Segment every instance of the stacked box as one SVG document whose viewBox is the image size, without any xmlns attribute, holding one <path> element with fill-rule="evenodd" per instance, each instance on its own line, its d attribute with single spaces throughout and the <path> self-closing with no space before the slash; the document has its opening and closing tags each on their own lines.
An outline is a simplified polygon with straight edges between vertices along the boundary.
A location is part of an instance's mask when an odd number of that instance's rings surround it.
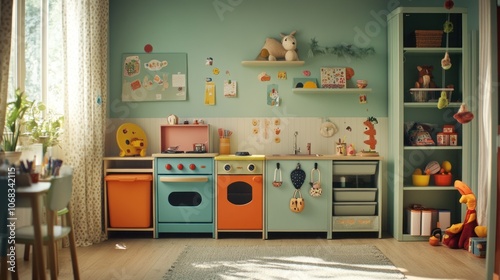
<svg viewBox="0 0 500 280">
<path fill-rule="evenodd" d="M 475 256 L 483 258 L 486 257 L 486 251 L 487 239 L 485 238 L 475 237 L 471 237 L 470 239 L 469 237 L 469 242 L 468 251 L 474 254 Z"/>
</svg>

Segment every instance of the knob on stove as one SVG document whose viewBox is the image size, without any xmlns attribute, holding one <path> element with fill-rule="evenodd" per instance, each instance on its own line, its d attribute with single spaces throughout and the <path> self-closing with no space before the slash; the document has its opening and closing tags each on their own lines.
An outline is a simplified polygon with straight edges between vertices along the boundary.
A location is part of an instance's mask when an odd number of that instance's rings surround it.
<svg viewBox="0 0 500 280">
<path fill-rule="evenodd" d="M 183 170 L 184 167 L 183 164 L 178 164 L 177 167 L 179 170 Z"/>
<path fill-rule="evenodd" d="M 247 166 L 247 170 L 251 172 L 255 171 L 255 164 L 252 163 Z"/>
<path fill-rule="evenodd" d="M 228 172 L 231 170 L 231 165 L 229 164 L 225 164 L 223 167 L 224 170 Z"/>
<path fill-rule="evenodd" d="M 171 170 L 172 169 L 172 165 L 170 164 L 166 164 L 165 166 L 166 170 Z"/>
<path fill-rule="evenodd" d="M 190 170 L 195 170 L 196 166 L 195 164 L 190 164 L 189 167 Z"/>
</svg>

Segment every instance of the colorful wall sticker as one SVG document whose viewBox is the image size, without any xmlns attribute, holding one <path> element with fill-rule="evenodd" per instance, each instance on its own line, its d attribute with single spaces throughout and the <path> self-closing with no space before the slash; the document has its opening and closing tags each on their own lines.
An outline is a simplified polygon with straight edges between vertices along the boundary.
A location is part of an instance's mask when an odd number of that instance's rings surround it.
<svg viewBox="0 0 500 280">
<path fill-rule="evenodd" d="M 207 105 L 215 105 L 215 83 L 213 82 L 206 82 L 205 85 L 205 93 L 204 104 Z"/>
<path fill-rule="evenodd" d="M 258 80 L 262 82 L 266 81 L 270 81 L 271 79 L 271 77 L 265 72 L 261 72 L 258 76 Z"/>
<path fill-rule="evenodd" d="M 267 104 L 271 106 L 279 106 L 280 102 L 280 99 L 278 89 L 278 85 L 276 84 L 269 84 L 267 87 Z"/>
<path fill-rule="evenodd" d="M 286 71 L 279 71 L 278 74 L 277 78 L 281 80 L 285 80 L 287 79 L 287 75 Z"/>
<path fill-rule="evenodd" d="M 359 102 L 360 104 L 364 104 L 367 103 L 367 95 L 365 94 L 360 94 L 359 97 Z"/>
<path fill-rule="evenodd" d="M 237 82 L 234 80 L 228 80 L 224 81 L 224 96 L 227 97 L 236 97 L 237 91 Z"/>
<path fill-rule="evenodd" d="M 368 135 L 368 139 L 363 142 L 368 145 L 370 149 L 371 150 L 375 150 L 376 148 L 377 141 L 375 135 L 376 137 L 376 130 L 374 126 L 376 124 L 378 124 L 378 120 L 374 117 L 368 117 L 363 123 L 365 126 L 365 130 L 363 134 Z"/>
<path fill-rule="evenodd" d="M 147 53 L 151 53 L 153 49 L 152 45 L 150 44 L 146 44 L 144 47 L 144 51 Z"/>
</svg>

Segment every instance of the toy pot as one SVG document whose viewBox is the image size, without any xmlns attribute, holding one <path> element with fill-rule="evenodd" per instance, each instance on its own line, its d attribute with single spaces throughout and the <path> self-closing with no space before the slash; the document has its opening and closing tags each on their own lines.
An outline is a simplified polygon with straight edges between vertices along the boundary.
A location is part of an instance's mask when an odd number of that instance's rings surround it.
<svg viewBox="0 0 500 280">
<path fill-rule="evenodd" d="M 432 246 L 436 246 L 440 245 L 440 244 L 442 240 L 442 230 L 439 228 L 434 228 L 429 239 L 429 244 Z"/>
</svg>

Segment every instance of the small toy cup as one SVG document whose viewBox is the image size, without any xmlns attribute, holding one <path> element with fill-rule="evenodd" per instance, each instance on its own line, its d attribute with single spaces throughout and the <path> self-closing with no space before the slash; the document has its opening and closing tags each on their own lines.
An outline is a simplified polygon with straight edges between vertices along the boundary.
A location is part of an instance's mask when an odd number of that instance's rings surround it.
<svg viewBox="0 0 500 280">
<path fill-rule="evenodd" d="M 367 81 L 365 80 L 357 80 L 357 87 L 361 89 L 364 88 L 368 87 L 367 86 Z"/>
</svg>

